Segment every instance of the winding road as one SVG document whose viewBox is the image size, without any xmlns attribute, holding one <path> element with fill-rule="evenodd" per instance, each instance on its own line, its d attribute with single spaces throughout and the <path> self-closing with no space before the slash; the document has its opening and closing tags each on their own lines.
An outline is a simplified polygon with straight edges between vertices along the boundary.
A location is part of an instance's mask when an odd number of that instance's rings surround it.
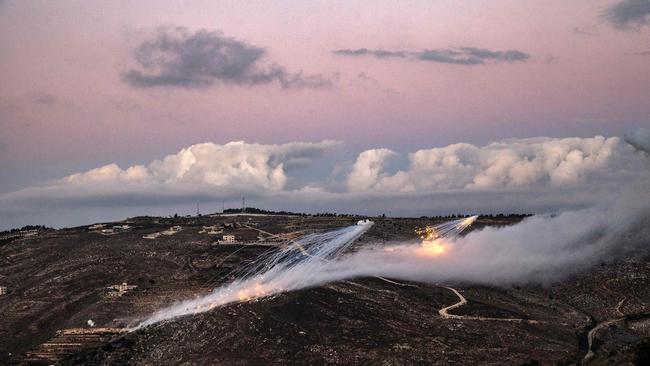
<svg viewBox="0 0 650 366">
<path fill-rule="evenodd" d="M 601 322 L 597 324 L 588 332 L 587 337 L 588 346 L 587 347 L 587 352 L 582 360 L 582 364 L 586 364 L 593 358 L 595 354 L 593 348 L 593 342 L 595 337 L 600 330 L 609 326 L 616 323 L 626 320 L 626 315 L 621 309 L 627 299 L 627 295 L 623 295 L 623 297 L 617 304 L 614 309 L 616 313 L 620 315 L 619 317 L 608 319 Z M 618 279 L 614 278 L 605 282 L 601 287 L 606 291 L 613 295 L 622 294 L 609 288 L 609 283 Z"/>
<path fill-rule="evenodd" d="M 449 314 L 448 311 L 455 309 L 467 304 L 468 302 L 464 296 L 457 290 L 451 287 L 442 286 L 442 287 L 451 291 L 459 298 L 458 302 L 440 309 L 438 312 L 441 317 L 445 319 L 457 319 L 468 320 L 491 321 L 520 322 L 526 322 L 524 323 L 535 324 L 540 322 L 536 320 L 515 318 L 498 318 L 490 317 L 472 316 Z"/>
<path fill-rule="evenodd" d="M 598 331 L 612 324 L 625 320 L 626 318 L 625 316 L 617 318 L 609 319 L 599 323 L 593 328 L 588 332 L 588 351 L 584 358 L 583 357 L 582 364 L 587 363 L 595 354 L 593 351 L 593 342 L 594 338 Z"/>
</svg>

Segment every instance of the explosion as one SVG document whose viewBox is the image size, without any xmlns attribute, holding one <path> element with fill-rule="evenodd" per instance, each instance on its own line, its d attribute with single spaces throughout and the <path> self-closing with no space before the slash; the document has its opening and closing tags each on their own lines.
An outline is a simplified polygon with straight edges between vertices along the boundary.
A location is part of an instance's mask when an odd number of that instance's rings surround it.
<svg viewBox="0 0 650 366">
<path fill-rule="evenodd" d="M 418 253 L 425 256 L 438 257 L 446 254 L 451 250 L 451 246 L 443 240 L 446 238 L 456 236 L 476 221 L 479 216 L 472 216 L 464 219 L 447 222 L 434 226 L 427 226 L 423 228 L 417 228 L 416 231 L 422 241 L 420 249 Z"/>
</svg>

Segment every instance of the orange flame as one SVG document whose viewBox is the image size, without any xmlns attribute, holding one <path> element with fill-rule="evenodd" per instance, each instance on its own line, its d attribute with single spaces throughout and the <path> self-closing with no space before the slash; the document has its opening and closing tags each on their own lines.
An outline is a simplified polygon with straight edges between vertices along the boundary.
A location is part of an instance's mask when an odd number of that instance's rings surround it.
<svg viewBox="0 0 650 366">
<path fill-rule="evenodd" d="M 450 249 L 449 245 L 446 244 L 438 240 L 434 240 L 432 241 L 423 241 L 421 247 L 421 253 L 426 256 L 430 256 L 435 257 L 444 255 L 448 253 Z"/>
<path fill-rule="evenodd" d="M 243 302 L 266 296 L 267 294 L 267 289 L 261 283 L 256 283 L 255 285 L 241 290 L 237 293 L 238 299 Z"/>
<path fill-rule="evenodd" d="M 422 241 L 420 253 L 425 256 L 436 257 L 441 256 L 447 254 L 450 249 L 449 245 L 441 241 L 440 235 L 439 234 L 434 227 L 427 226 L 427 227 L 417 229 L 415 232 L 419 234 Z"/>
</svg>

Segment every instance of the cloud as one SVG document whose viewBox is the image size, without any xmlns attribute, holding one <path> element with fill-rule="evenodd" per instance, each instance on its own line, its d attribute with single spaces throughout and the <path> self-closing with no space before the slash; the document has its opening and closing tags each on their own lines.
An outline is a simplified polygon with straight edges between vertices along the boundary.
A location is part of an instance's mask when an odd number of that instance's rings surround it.
<svg viewBox="0 0 650 366">
<path fill-rule="evenodd" d="M 407 58 L 407 52 L 397 51 L 375 50 L 371 50 L 364 48 L 359 49 L 342 49 L 333 51 L 334 54 L 344 56 L 364 56 L 368 55 L 373 56 L 380 59 L 393 57 L 396 58 Z"/>
<path fill-rule="evenodd" d="M 603 13 L 603 15 L 611 24 L 620 29 L 627 30 L 629 29 L 638 30 L 643 26 L 648 24 L 650 13 L 650 0 L 622 0 L 606 9 Z"/>
<path fill-rule="evenodd" d="M 625 135 L 624 139 L 627 143 L 631 145 L 636 149 L 650 155 L 650 130 L 645 128 L 640 128 L 628 135 Z"/>
<path fill-rule="evenodd" d="M 510 62 L 525 61 L 531 57 L 527 54 L 518 50 L 494 51 L 484 49 L 468 47 L 463 47 L 458 49 L 434 50 L 427 50 L 420 52 L 417 56 L 420 60 L 466 65 L 474 65 L 483 64 L 487 61 L 502 62 Z"/>
<path fill-rule="evenodd" d="M 182 27 L 166 27 L 158 30 L 157 35 L 152 39 L 144 42 L 134 50 L 134 56 L 138 67 L 129 70 L 122 74 L 122 79 L 134 87 L 173 87 L 196 88 L 208 87 L 217 83 L 250 86 L 277 82 L 284 88 L 324 88 L 333 86 L 332 79 L 319 74 L 305 75 L 301 72 L 291 73 L 281 66 L 265 63 L 266 49 L 232 38 L 224 36 L 219 32 L 200 30 L 193 33 Z"/>
<path fill-rule="evenodd" d="M 377 156 L 374 150 L 366 151 L 359 156 L 349 179 L 354 182 L 353 187 L 366 187 L 366 189 L 387 192 L 431 192 L 445 190 L 508 189 L 552 186 L 557 187 L 585 184 L 591 177 L 615 169 L 619 158 L 623 153 L 617 137 L 606 138 L 598 136 L 593 138 L 576 138 L 554 139 L 547 138 L 506 140 L 481 147 L 465 143 L 452 144 L 444 147 L 421 150 L 409 155 L 409 168 L 390 175 L 381 171 L 383 155 Z M 360 169 L 367 166 L 365 173 Z M 369 160 L 375 164 L 367 164 Z"/>
<path fill-rule="evenodd" d="M 337 55 L 354 57 L 365 56 L 371 56 L 380 59 L 397 58 L 461 65 L 481 65 L 490 62 L 496 63 L 503 62 L 522 62 L 529 59 L 530 55 L 521 51 L 516 50 L 494 51 L 486 49 L 470 47 L 458 47 L 460 48 L 436 49 L 428 49 L 416 52 L 408 51 L 370 50 L 365 48 L 355 49 L 340 49 L 332 52 Z"/>
<path fill-rule="evenodd" d="M 373 188 L 377 181 L 382 178 L 380 174 L 385 166 L 388 159 L 397 154 L 389 149 L 374 149 L 365 151 L 360 154 L 352 168 L 352 170 L 347 179 L 347 185 L 349 190 L 353 192 L 362 192 Z"/>
<path fill-rule="evenodd" d="M 200 184 L 217 187 L 227 187 L 236 186 L 248 189 L 261 189 L 271 191 L 283 190 L 287 182 L 286 168 L 302 165 L 320 156 L 338 144 L 333 141 L 324 141 L 320 143 L 309 143 L 297 142 L 279 145 L 250 144 L 240 141 L 220 145 L 212 143 L 195 144 L 176 153 L 151 163 L 147 166 L 137 165 L 122 169 L 114 163 L 84 172 L 71 175 L 63 179 L 62 184 L 86 185 L 110 183 L 161 184 L 165 185 L 184 184 Z"/>
<path fill-rule="evenodd" d="M 306 212 L 329 212 L 410 216 L 467 213 L 538 213 L 591 207 L 622 186 L 647 176 L 648 156 L 633 149 L 646 149 L 649 140 L 647 131 L 640 130 L 625 137 L 630 146 L 617 137 L 512 139 L 499 141 L 483 146 L 463 143 L 418 150 L 407 155 L 407 164 L 402 164 L 396 152 L 385 148 L 372 149 L 359 153 L 354 162 L 341 165 L 321 158 L 337 149 L 338 143 L 331 141 L 316 143 L 296 142 L 278 145 L 253 144 L 241 142 L 223 144 L 205 143 L 193 145 L 149 163 L 122 168 L 116 164 L 110 164 L 31 187 L 0 195 L 0 227 L 8 228 L 30 224 L 65 226 L 145 214 L 193 213 L 197 201 L 208 213 L 221 209 L 221 201 L 236 202 L 244 195 L 255 207 Z M 325 175 L 337 168 L 347 172 L 324 182 L 312 181 L 315 168 Z"/>
</svg>

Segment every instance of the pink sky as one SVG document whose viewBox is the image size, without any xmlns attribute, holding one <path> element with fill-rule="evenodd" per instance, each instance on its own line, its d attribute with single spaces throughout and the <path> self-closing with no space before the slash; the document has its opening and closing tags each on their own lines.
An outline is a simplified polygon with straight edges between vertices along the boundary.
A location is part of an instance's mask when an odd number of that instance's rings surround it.
<svg viewBox="0 0 650 366">
<path fill-rule="evenodd" d="M 42 2 L 21 1 L 0 3 L 0 170 L 0 193 L 46 179 L 56 178 L 111 162 L 127 165 L 146 162 L 198 142 L 243 140 L 264 143 L 332 139 L 345 142 L 344 148 L 353 154 L 370 147 L 386 147 L 405 152 L 462 141 L 480 144 L 507 137 L 620 135 L 641 126 L 650 124 L 650 56 L 629 54 L 650 51 L 648 26 L 635 30 L 619 30 L 602 17 L 603 11 L 619 0 L 539 1 L 402 1 L 319 2 L 289 1 L 276 5 L 261 1 L 106 2 L 84 1 Z M 268 50 L 266 60 L 292 71 L 339 77 L 330 89 L 283 89 L 275 83 L 254 86 L 216 85 L 198 89 L 166 87 L 137 88 L 124 82 L 119 76 L 134 66 L 133 50 L 164 25 L 184 26 L 193 32 L 204 28 Z M 464 46 L 496 50 L 519 50 L 531 56 L 527 61 L 468 66 L 402 59 L 334 56 L 333 50 L 365 48 L 414 52 Z"/>
</svg>

